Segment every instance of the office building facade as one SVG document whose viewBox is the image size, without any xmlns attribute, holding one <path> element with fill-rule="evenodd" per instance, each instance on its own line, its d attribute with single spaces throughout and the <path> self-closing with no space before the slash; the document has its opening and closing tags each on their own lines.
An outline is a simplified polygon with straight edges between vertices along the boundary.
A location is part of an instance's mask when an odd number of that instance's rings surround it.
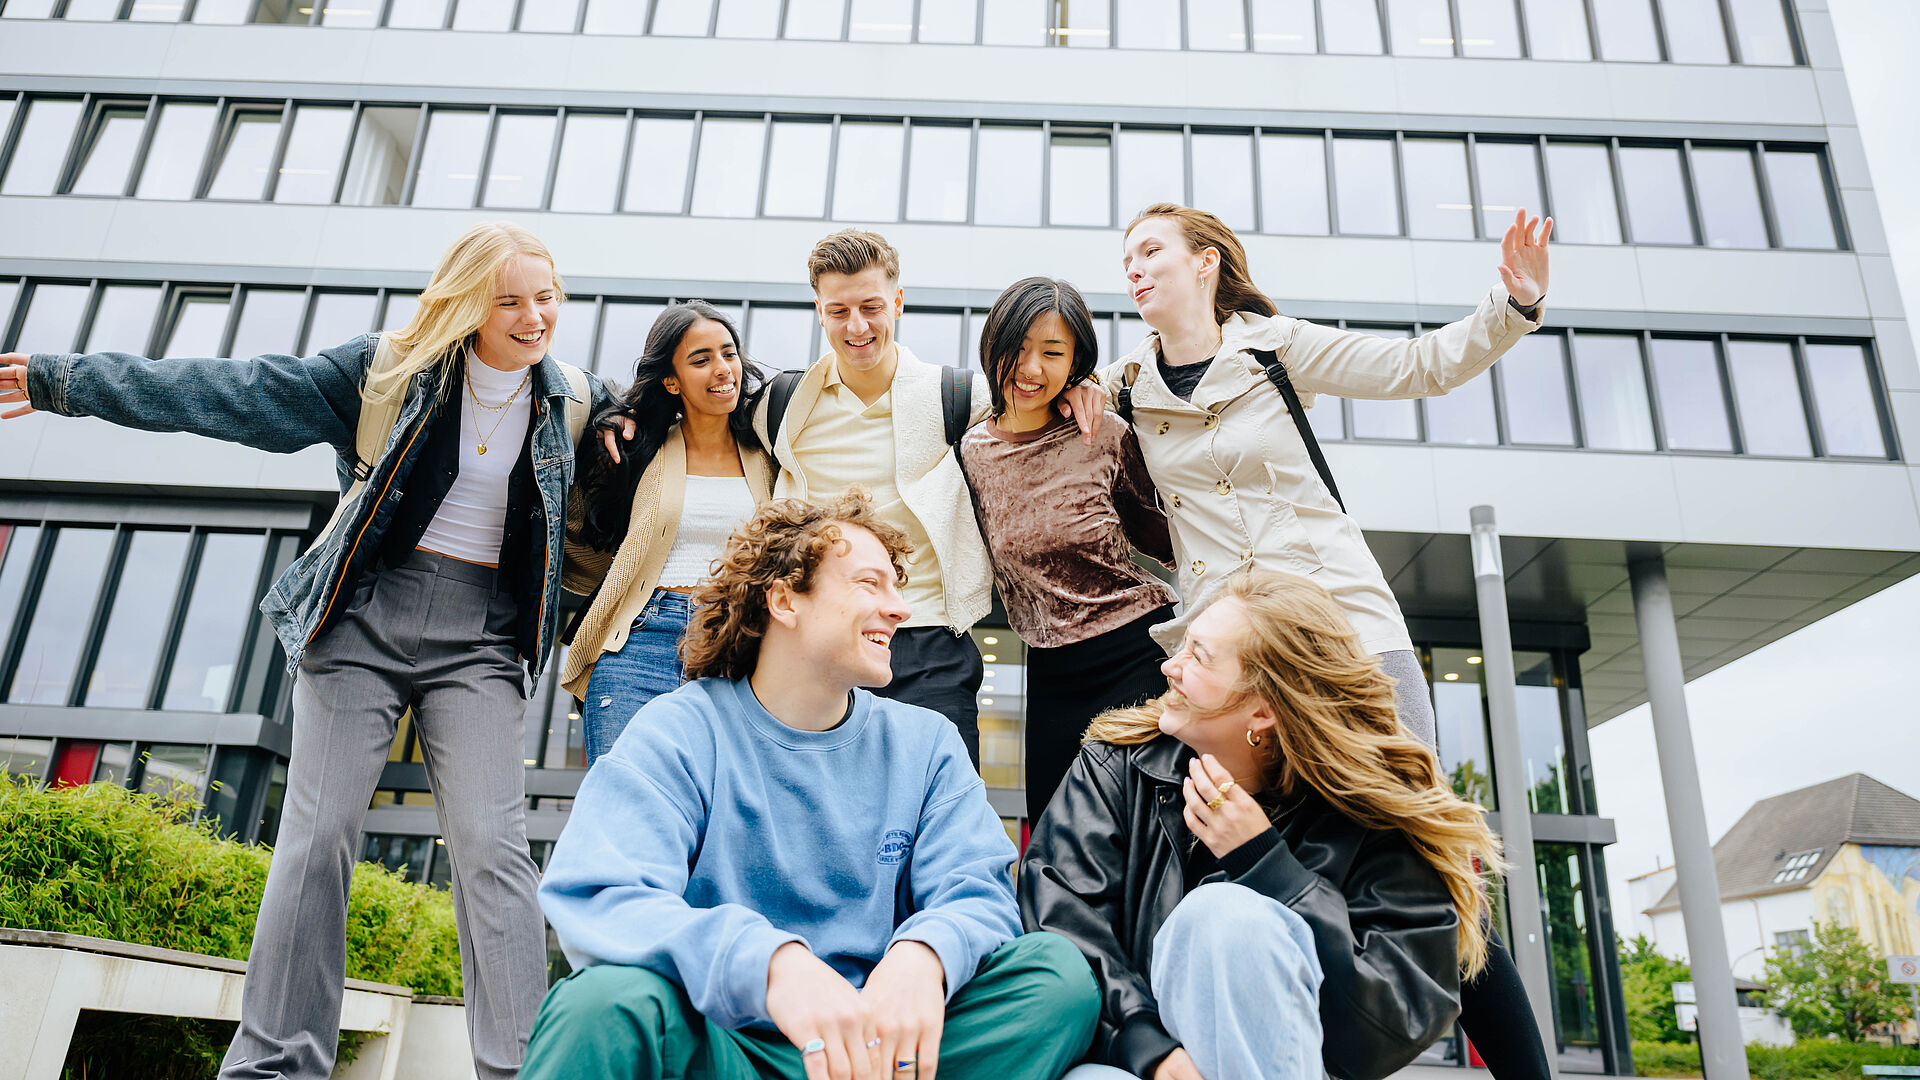
<svg viewBox="0 0 1920 1080">
<path fill-rule="evenodd" d="M 308 353 L 406 320 L 441 248 L 473 221 L 512 217 L 552 246 L 569 289 L 553 351 L 620 383 L 665 302 L 700 296 L 738 317 L 756 360 L 799 367 L 822 351 L 803 262 L 818 236 L 849 223 L 882 230 L 902 251 L 906 309 L 898 334 L 925 360 L 972 366 L 983 311 L 1006 283 L 1037 272 L 1076 281 L 1097 311 L 1104 357 L 1142 338 L 1119 271 L 1121 231 L 1141 206 L 1168 199 L 1216 211 L 1245 238 L 1256 279 L 1288 314 L 1399 338 L 1460 318 L 1497 282 L 1498 237 L 1518 206 L 1556 218 L 1547 326 L 1467 387 L 1426 402 L 1320 399 L 1309 418 L 1405 610 L 1436 695 L 1442 765 L 1461 794 L 1532 822 L 1559 1052 L 1570 1070 L 1631 1072 L 1603 863 L 1613 826 L 1595 800 L 1585 731 L 1648 699 L 1629 566 L 1658 566 L 1670 587 L 1687 676 L 1713 669 L 1920 570 L 1920 479 L 1902 448 L 1920 435 L 1920 381 L 1824 0 L 459 0 L 4 0 L 0 34 L 0 347 L 37 352 L 116 350 L 158 357 Z M 289 675 L 253 604 L 326 519 L 337 490 L 329 447 L 278 456 L 188 436 L 35 415 L 0 430 L 0 749 L 8 770 L 59 782 L 116 781 L 156 791 L 182 783 L 236 836 L 271 840 L 286 768 Z M 1513 624 L 1522 760 L 1492 758 L 1467 509 L 1496 508 Z M 404 722 L 366 828 L 366 854 L 434 882 L 446 876 L 421 758 Z M 998 618 L 973 630 L 984 656 L 982 771 L 1013 829 L 1020 809 L 1023 646 Z M 536 856 L 558 835 L 583 764 L 578 711 L 548 678 L 529 701 L 525 754 Z M 1521 771 L 1527 807 L 1496 806 L 1495 776 Z"/>
</svg>

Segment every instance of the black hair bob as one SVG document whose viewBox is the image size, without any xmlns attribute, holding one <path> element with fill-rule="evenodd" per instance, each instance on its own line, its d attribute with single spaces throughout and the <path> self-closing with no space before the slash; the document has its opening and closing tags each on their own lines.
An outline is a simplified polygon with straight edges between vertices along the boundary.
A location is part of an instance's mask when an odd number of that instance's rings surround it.
<svg viewBox="0 0 1920 1080">
<path fill-rule="evenodd" d="M 642 355 L 636 360 L 631 386 L 596 416 L 584 442 L 593 446 L 577 459 L 587 463 L 581 483 L 587 507 L 581 539 L 594 550 L 616 551 L 627 531 L 638 481 L 664 444 L 673 426 L 680 421 L 683 409 L 681 398 L 665 389 L 663 380 L 675 374 L 674 356 L 687 331 L 701 320 L 715 321 L 726 329 L 742 361 L 741 388 L 727 424 L 739 446 L 756 450 L 761 444 L 752 427 L 752 417 L 765 386 L 766 373 L 747 356 L 734 323 L 709 303 L 696 298 L 667 306 L 649 330 Z M 619 464 L 610 460 L 597 432 L 616 423 L 619 416 L 630 417 L 638 427 L 632 441 L 623 445 Z"/>
<path fill-rule="evenodd" d="M 1070 282 L 1037 276 L 1020 280 L 1005 289 L 987 314 L 980 337 L 980 364 L 988 380 L 992 415 L 1003 415 L 1007 407 L 1004 388 L 1016 364 L 1030 327 L 1038 317 L 1053 311 L 1061 316 L 1073 339 L 1073 362 L 1063 390 L 1085 381 L 1098 365 L 1098 335 L 1090 312 L 1081 294 Z"/>
</svg>

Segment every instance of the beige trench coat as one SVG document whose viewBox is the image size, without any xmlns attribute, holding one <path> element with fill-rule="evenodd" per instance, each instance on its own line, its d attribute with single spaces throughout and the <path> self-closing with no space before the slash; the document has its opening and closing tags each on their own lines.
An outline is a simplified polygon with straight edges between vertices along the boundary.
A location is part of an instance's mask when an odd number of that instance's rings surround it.
<svg viewBox="0 0 1920 1080">
<path fill-rule="evenodd" d="M 1222 349 L 1187 402 L 1174 395 L 1159 375 L 1157 334 L 1101 374 L 1108 389 L 1131 383 L 1134 428 L 1172 530 L 1184 608 L 1180 618 L 1153 628 L 1155 639 L 1172 651 L 1198 602 L 1233 570 L 1245 565 L 1305 575 L 1328 590 L 1347 612 L 1366 650 L 1376 653 L 1413 648 L 1399 607 L 1356 522 L 1342 511 L 1320 480 L 1283 400 L 1250 352 L 1272 349 L 1286 366 L 1306 408 L 1319 393 L 1371 400 L 1442 395 L 1489 368 L 1517 339 L 1540 326 L 1511 308 L 1505 288 L 1495 286 L 1471 316 L 1410 340 L 1387 339 L 1284 317 L 1238 313 L 1222 325 Z"/>
</svg>

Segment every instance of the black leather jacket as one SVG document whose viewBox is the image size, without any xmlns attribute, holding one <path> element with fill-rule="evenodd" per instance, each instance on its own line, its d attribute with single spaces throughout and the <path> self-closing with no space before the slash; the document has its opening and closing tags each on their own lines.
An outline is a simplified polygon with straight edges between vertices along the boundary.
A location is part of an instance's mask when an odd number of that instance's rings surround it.
<svg viewBox="0 0 1920 1080">
<path fill-rule="evenodd" d="M 1283 902 L 1310 924 L 1325 976 L 1320 995 L 1325 1067 L 1340 1080 L 1377 1080 L 1404 1066 L 1450 1028 L 1460 1010 L 1455 911 L 1440 877 L 1399 832 L 1362 827 L 1310 792 L 1290 800 L 1274 834 L 1248 843 L 1222 860 L 1223 869 L 1208 880 L 1230 880 Z M 1090 1058 L 1147 1077 L 1177 1045 L 1161 1023 L 1147 974 L 1154 935 L 1186 893 L 1184 857 L 1194 839 L 1183 820 L 1181 784 L 1193 751 L 1166 735 L 1143 744 L 1121 747 L 1098 743 L 1085 746 L 1030 838 L 1019 877 L 1019 900 L 1025 927 L 1065 935 L 1084 952 L 1102 988 L 1102 1014 Z"/>
</svg>

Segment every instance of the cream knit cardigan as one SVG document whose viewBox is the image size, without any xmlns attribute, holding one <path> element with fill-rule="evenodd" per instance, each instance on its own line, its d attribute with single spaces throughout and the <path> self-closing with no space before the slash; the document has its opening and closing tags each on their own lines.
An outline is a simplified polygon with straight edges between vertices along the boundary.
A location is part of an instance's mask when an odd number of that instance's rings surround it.
<svg viewBox="0 0 1920 1080">
<path fill-rule="evenodd" d="M 577 627 L 566 651 L 560 685 L 575 698 L 583 698 L 595 664 L 604 653 L 618 652 L 625 645 L 629 629 L 653 593 L 677 532 L 686 489 L 686 448 L 680 427 L 676 425 L 641 477 L 635 490 L 628 527 L 617 551 L 610 554 L 587 547 L 576 539 L 584 523 L 586 504 L 577 486 L 569 497 L 564 588 L 583 595 L 599 589 Z M 738 455 L 757 508 L 769 500 L 773 476 L 765 453 L 741 447 Z"/>
</svg>

